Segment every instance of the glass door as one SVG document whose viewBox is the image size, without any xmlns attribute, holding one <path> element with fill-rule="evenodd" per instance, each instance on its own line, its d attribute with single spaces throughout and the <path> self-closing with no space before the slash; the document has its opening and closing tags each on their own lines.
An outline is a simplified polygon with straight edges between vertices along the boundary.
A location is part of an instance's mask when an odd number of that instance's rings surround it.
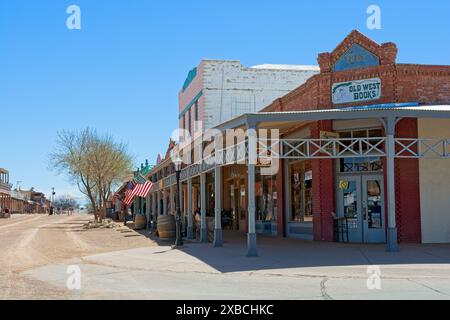
<svg viewBox="0 0 450 320">
<path fill-rule="evenodd" d="M 383 176 L 379 175 L 352 175 L 350 176 L 342 176 L 338 178 L 338 217 L 343 217 L 347 218 L 349 237 L 349 242 L 362 243 L 386 243 L 385 226 L 384 193 L 383 186 Z"/>
<path fill-rule="evenodd" d="M 362 176 L 362 183 L 363 201 L 362 205 L 364 221 L 364 243 L 386 243 L 385 222 L 385 215 L 383 179 L 382 176 Z"/>
<path fill-rule="evenodd" d="M 349 241 L 359 243 L 363 242 L 362 218 L 361 197 L 361 180 L 360 176 L 343 176 L 338 179 L 338 204 L 339 208 L 338 213 L 338 217 L 347 219 L 349 237 Z"/>
</svg>

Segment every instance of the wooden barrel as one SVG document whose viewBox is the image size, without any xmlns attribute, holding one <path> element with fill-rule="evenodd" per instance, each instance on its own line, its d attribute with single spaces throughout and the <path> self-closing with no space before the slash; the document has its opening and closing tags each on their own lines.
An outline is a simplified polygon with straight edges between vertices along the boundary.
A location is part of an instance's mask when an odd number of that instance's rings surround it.
<svg viewBox="0 0 450 320">
<path fill-rule="evenodd" d="M 137 214 L 135 218 L 135 228 L 133 229 L 138 230 L 145 229 L 146 227 L 146 217 L 144 215 L 138 214 Z"/>
<path fill-rule="evenodd" d="M 176 226 L 175 217 L 172 215 L 160 215 L 159 217 L 158 215 L 157 225 L 158 235 L 160 239 L 172 239 L 176 237 Z"/>
</svg>

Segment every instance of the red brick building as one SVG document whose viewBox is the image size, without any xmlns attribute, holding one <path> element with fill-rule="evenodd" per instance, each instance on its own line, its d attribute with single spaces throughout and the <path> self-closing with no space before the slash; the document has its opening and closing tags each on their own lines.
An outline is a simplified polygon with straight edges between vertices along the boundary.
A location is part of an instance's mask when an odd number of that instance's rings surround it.
<svg viewBox="0 0 450 320">
<path fill-rule="evenodd" d="M 450 104 L 450 66 L 434 66 L 410 64 L 396 64 L 397 48 L 395 44 L 390 42 L 379 45 L 357 31 L 353 31 L 330 53 L 319 54 L 318 59 L 320 74 L 311 77 L 306 83 L 287 95 L 275 101 L 262 112 L 280 112 L 345 108 L 364 105 L 396 104 L 413 102 L 422 105 Z M 421 242 L 420 196 L 419 179 L 419 159 L 395 159 L 395 166 L 398 238 L 403 242 Z M 325 160 L 311 160 L 313 175 L 319 177 L 319 183 L 314 183 L 312 193 L 314 224 L 314 240 L 333 240 L 333 220 L 329 213 L 338 211 L 335 192 L 335 162 L 331 159 Z M 369 101 L 355 102 L 333 103 L 332 92 L 332 84 L 350 82 L 375 78 L 381 79 L 382 91 L 380 97 Z M 418 138 L 418 118 L 405 118 L 397 123 L 395 137 Z M 333 120 L 327 120 L 307 124 L 310 128 L 311 138 L 320 138 L 320 131 L 333 131 Z M 364 55 L 344 56 L 356 46 L 374 55 L 373 65 L 360 67 L 358 59 L 364 59 Z M 335 68 L 342 60 L 347 58 L 345 71 Z M 385 133 L 380 123 L 379 127 L 384 137 Z M 281 213 L 280 220 L 285 217 Z M 365 125 L 360 122 L 360 128 Z"/>
</svg>

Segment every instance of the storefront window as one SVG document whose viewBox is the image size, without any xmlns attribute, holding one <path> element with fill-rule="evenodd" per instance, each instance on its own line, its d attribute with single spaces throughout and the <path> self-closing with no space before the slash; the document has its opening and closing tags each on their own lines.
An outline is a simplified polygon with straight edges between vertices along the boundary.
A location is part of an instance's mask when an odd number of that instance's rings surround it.
<svg viewBox="0 0 450 320">
<path fill-rule="evenodd" d="M 291 189 L 291 202 L 290 221 L 295 222 L 312 222 L 313 218 L 312 203 L 312 188 L 313 178 L 310 161 L 306 161 L 290 165 Z"/>
<path fill-rule="evenodd" d="M 262 221 L 271 222 L 277 220 L 277 199 L 276 180 L 276 176 L 263 176 L 257 173 L 256 178 L 255 190 L 256 194 L 256 221 Z"/>
<path fill-rule="evenodd" d="M 365 157 L 361 158 L 357 157 L 351 158 L 344 158 L 340 159 L 340 172 L 344 173 L 361 172 L 375 172 L 383 170 L 383 163 L 381 157 Z M 366 143 L 352 143 L 350 139 L 357 138 L 372 138 L 367 141 L 376 146 L 377 138 L 382 137 L 382 129 L 366 129 L 364 130 L 354 130 L 342 132 L 338 132 L 341 139 L 349 139 L 348 141 L 343 143 L 349 147 L 351 143 L 351 150 L 358 152 L 363 151 L 368 152 L 371 147 Z"/>
</svg>

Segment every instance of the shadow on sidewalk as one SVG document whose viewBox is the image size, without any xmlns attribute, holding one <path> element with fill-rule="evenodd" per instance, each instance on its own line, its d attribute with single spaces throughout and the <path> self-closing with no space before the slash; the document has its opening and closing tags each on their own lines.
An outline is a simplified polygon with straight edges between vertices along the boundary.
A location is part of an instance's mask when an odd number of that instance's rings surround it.
<svg viewBox="0 0 450 320">
<path fill-rule="evenodd" d="M 224 246 L 219 248 L 213 248 L 211 244 L 204 244 L 197 241 L 186 241 L 185 246 L 177 250 L 205 263 L 223 273 L 232 272 L 274 269 L 305 268 L 338 266 L 399 265 L 448 264 L 448 275 L 450 278 L 450 244 L 436 245 L 402 244 L 399 252 L 386 252 L 385 245 L 351 244 L 320 242 L 264 236 L 258 236 L 258 257 L 254 258 L 247 257 L 246 235 L 236 232 L 224 232 Z M 172 244 L 165 241 L 160 241 L 154 235 L 149 238 L 164 247 Z"/>
</svg>

